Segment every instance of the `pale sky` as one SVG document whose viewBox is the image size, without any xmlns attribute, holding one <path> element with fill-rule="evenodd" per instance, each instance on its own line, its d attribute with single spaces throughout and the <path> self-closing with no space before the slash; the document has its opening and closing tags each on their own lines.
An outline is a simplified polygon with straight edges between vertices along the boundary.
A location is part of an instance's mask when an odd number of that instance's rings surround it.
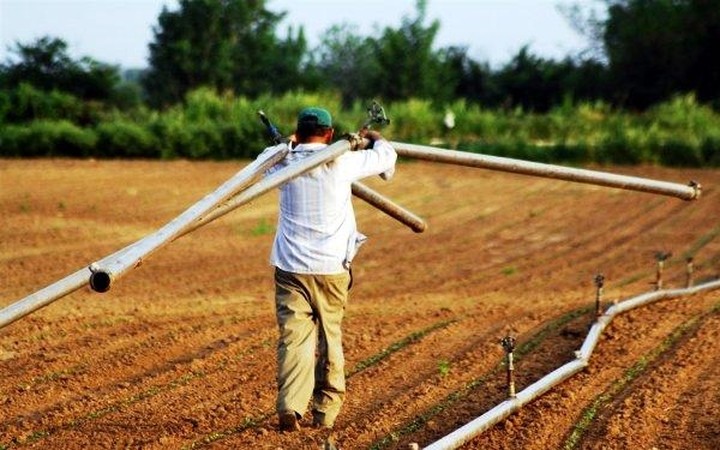
<svg viewBox="0 0 720 450">
<path fill-rule="evenodd" d="M 164 5 L 173 10 L 177 9 L 178 0 L 0 0 L 0 61 L 5 61 L 10 54 L 8 50 L 17 41 L 27 44 L 45 35 L 62 38 L 68 43 L 70 55 L 74 58 L 89 56 L 102 62 L 119 65 L 123 68 L 141 68 L 147 65 L 148 45 L 153 38 L 152 30 Z M 436 47 L 459 45 L 468 47 L 470 57 L 481 62 L 489 62 L 495 67 L 508 62 L 523 45 L 528 45 L 532 53 L 541 57 L 559 59 L 587 48 L 590 44 L 572 28 L 559 9 L 559 5 L 577 4 L 603 12 L 600 0 L 428 0 L 427 24 L 439 18 L 441 25 L 436 41 Z M 304 26 L 311 48 L 319 43 L 321 34 L 331 26 L 347 23 L 356 25 L 358 34 L 368 36 L 387 26 L 400 27 L 402 16 L 415 17 L 416 0 L 268 0 L 267 8 L 274 12 L 287 11 L 286 17 L 278 29 L 279 36 L 284 38 L 287 26 Z"/>
</svg>

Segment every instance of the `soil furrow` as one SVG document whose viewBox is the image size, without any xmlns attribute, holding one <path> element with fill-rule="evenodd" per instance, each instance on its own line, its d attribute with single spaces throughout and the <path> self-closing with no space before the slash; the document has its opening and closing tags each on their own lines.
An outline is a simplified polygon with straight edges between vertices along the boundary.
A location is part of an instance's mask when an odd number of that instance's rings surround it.
<svg viewBox="0 0 720 450">
<path fill-rule="evenodd" d="M 433 441 L 454 424 L 467 420 L 504 396 L 500 338 L 512 333 L 522 342 L 542 334 L 549 319 L 593 304 L 593 277 L 601 271 L 606 277 L 605 304 L 652 288 L 655 251 L 673 251 L 665 276 L 667 286 L 684 285 L 684 257 L 695 255 L 696 283 L 720 271 L 720 242 L 717 231 L 720 171 L 632 167 L 601 168 L 607 171 L 667 180 L 698 180 L 706 187 L 700 201 L 686 202 L 644 194 L 468 168 L 420 162 L 400 165 L 391 184 L 368 178 L 368 184 L 427 219 L 430 229 L 418 235 L 362 202 L 356 202 L 360 230 L 371 238 L 356 260 L 355 282 L 343 329 L 350 390 L 335 432 L 347 448 L 366 448 L 394 433 L 386 447 Z M 321 434 L 307 429 L 294 435 L 279 434 L 274 413 L 276 329 L 272 299 L 272 272 L 267 262 L 278 208 L 275 192 L 168 246 L 131 271 L 104 296 L 78 291 L 0 330 L 0 446 L 43 448 L 176 448 L 193 445 L 220 448 L 314 448 Z M 4 160 L 0 198 L 0 291 L 4 304 L 116 250 L 169 221 L 244 166 L 245 162 Z M 713 295 L 705 294 L 688 301 L 667 301 L 615 320 L 603 338 L 588 369 L 482 436 L 468 448 L 558 448 L 589 403 L 676 326 L 709 306 Z M 629 412 L 650 424 L 630 438 L 631 430 L 618 425 L 618 438 L 590 435 L 587 446 L 608 447 L 624 439 L 639 448 L 678 446 L 683 432 L 697 448 L 713 437 L 714 428 L 703 411 L 714 411 L 720 379 L 714 366 L 688 359 L 690 352 L 705 352 L 710 360 L 717 359 L 712 328 L 701 326 L 696 347 L 690 339 L 633 384 L 628 405 L 616 405 L 605 419 L 610 425 Z M 535 342 L 517 365 L 518 389 L 565 361 L 577 345 L 584 318 L 578 317 Z M 678 424 L 677 435 L 657 425 L 652 413 Z M 664 387 L 655 404 L 648 399 L 652 383 Z M 694 390 L 672 382 L 681 378 L 698 387 Z M 650 407 L 646 416 L 636 406 L 644 401 Z"/>
<path fill-rule="evenodd" d="M 647 366 L 615 396 L 603 393 L 605 405 L 591 424 L 586 435 L 576 438 L 578 444 L 572 448 L 628 448 L 644 444 L 652 436 L 651 444 L 658 448 L 682 448 L 705 449 L 716 448 L 720 440 L 720 427 L 716 421 L 720 406 L 717 401 L 720 396 L 720 391 L 710 380 L 720 376 L 720 370 L 715 362 L 704 356 L 704 349 L 715 344 L 720 336 L 720 308 L 716 307 L 685 327 L 689 328 L 667 349 L 658 355 L 648 355 L 638 362 Z M 689 418 L 690 412 L 699 413 L 699 417 Z M 608 445 L 607 438 L 612 439 L 612 445 Z"/>
<path fill-rule="evenodd" d="M 519 448 L 534 449 L 561 448 L 566 438 L 594 398 L 596 393 L 604 391 L 643 355 L 662 343 L 678 325 L 708 309 L 716 302 L 716 298 L 703 297 L 678 299 L 662 302 L 629 312 L 616 318 L 605 331 L 587 369 L 547 393 L 506 420 L 463 447 L 470 449 Z M 546 427 L 543 423 L 553 423 L 553 427 Z"/>
</svg>

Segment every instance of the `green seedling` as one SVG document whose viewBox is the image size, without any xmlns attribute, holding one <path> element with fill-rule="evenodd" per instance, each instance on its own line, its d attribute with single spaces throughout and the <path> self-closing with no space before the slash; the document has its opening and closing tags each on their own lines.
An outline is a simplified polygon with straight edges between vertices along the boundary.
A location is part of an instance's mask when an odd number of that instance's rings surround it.
<svg viewBox="0 0 720 450">
<path fill-rule="evenodd" d="M 449 361 L 443 359 L 438 362 L 438 369 L 441 376 L 444 377 L 448 375 L 450 371 L 451 367 L 451 365 Z"/>
<path fill-rule="evenodd" d="M 275 231 L 274 226 L 265 219 L 263 218 L 251 231 L 252 236 L 259 236 L 271 234 Z"/>
</svg>

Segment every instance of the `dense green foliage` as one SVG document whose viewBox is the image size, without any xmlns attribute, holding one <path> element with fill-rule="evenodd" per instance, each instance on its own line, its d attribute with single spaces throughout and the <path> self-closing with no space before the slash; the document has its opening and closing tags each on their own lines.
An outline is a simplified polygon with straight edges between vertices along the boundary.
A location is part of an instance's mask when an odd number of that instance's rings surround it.
<svg viewBox="0 0 720 450">
<path fill-rule="evenodd" d="M 577 164 L 657 164 L 679 166 L 720 166 L 720 115 L 688 95 L 675 98 L 641 113 L 630 113 L 614 109 L 602 102 L 575 104 L 567 103 L 542 114 L 520 110 L 490 110 L 461 100 L 439 107 L 428 101 L 420 100 L 400 101 L 385 106 L 392 123 L 383 132 L 392 140 L 425 144 L 537 161 Z M 218 94 L 211 90 L 203 88 L 189 93 L 184 103 L 161 112 L 144 110 L 129 114 L 106 114 L 97 124 L 81 127 L 61 117 L 43 118 L 24 124 L 7 124 L 0 127 L 0 157 L 22 156 L 120 157 L 209 159 L 250 158 L 256 156 L 269 142 L 257 115 L 257 109 L 263 109 L 285 135 L 292 132 L 297 111 L 306 105 L 324 105 L 334 112 L 334 121 L 339 134 L 355 131 L 365 119 L 365 105 L 357 102 L 347 109 L 342 108 L 342 99 L 336 94 L 289 93 L 281 97 L 263 96 L 254 100 Z M 455 127 L 445 127 L 444 118 L 449 110 L 455 115 Z"/>
<path fill-rule="evenodd" d="M 301 59 L 307 48 L 302 30 L 295 37 L 289 33 L 284 41 L 276 37 L 276 26 L 284 15 L 271 12 L 265 6 L 265 0 L 249 2 L 245 0 L 180 0 L 179 9 L 173 12 L 164 7 L 158 19 L 158 25 L 155 29 L 155 40 L 150 45 L 150 70 L 142 80 L 152 105 L 165 106 L 181 101 L 187 92 L 202 86 L 211 86 L 221 91 L 231 90 L 246 95 L 254 96 L 264 92 L 281 92 L 297 85 L 293 80 L 301 78 L 300 67 Z"/>
<path fill-rule="evenodd" d="M 416 16 L 402 18 L 399 26 L 379 29 L 371 36 L 359 36 L 351 24 L 331 26 L 316 49 L 307 49 L 303 29 L 287 31 L 286 38 L 278 38 L 276 29 L 285 13 L 270 11 L 265 0 L 179 0 L 176 10 L 163 9 L 154 30 L 149 69 L 127 71 L 122 79 L 118 68 L 86 58 L 73 61 L 62 38 L 43 37 L 30 44 L 17 44 L 13 57 L 0 64 L 0 156 L 142 157 L 147 158 L 243 158 L 255 156 L 267 142 L 255 111 L 263 108 L 287 134 L 292 130 L 295 113 L 307 105 L 322 105 L 334 112 L 339 133 L 353 131 L 364 119 L 366 103 L 373 98 L 384 102 L 393 122 L 387 133 L 392 139 L 420 143 L 441 142 L 450 147 L 535 160 L 575 163 L 642 163 L 699 166 L 720 164 L 720 127 L 715 109 L 720 105 L 720 64 L 715 56 L 720 38 L 720 0 L 604 0 L 608 16 L 584 18 L 578 9 L 570 10 L 568 18 L 594 38 L 599 53 L 556 61 L 537 57 L 526 46 L 497 70 L 469 57 L 466 47 L 435 48 L 440 22 L 427 17 L 427 0 L 417 0 Z M 447 111 L 453 111 L 456 125 L 450 129 L 442 124 Z"/>
<path fill-rule="evenodd" d="M 606 0 L 608 7 L 608 16 L 603 28 L 603 41 L 609 64 L 609 77 L 614 89 L 614 101 L 633 107 L 645 108 L 678 92 L 695 92 L 701 101 L 720 101 L 720 60 L 718 56 L 718 44 L 720 40 L 720 0 Z"/>
<path fill-rule="evenodd" d="M 24 84 L 29 84 L 42 91 L 60 91 L 68 93 L 85 100 L 106 100 L 110 98 L 115 87 L 120 80 L 117 68 L 86 57 L 77 61 L 70 58 L 67 53 L 67 44 L 62 39 L 52 38 L 45 36 L 28 45 L 18 43 L 13 51 L 18 56 L 18 61 L 0 64 L 0 88 L 7 89 L 12 89 Z"/>
<path fill-rule="evenodd" d="M 600 103 L 555 108 L 546 115 L 522 114 L 513 117 L 507 116 L 494 126 L 503 126 L 505 133 L 494 140 L 484 139 L 480 142 L 467 142 L 458 144 L 461 149 L 544 162 L 615 164 L 652 164 L 699 167 L 708 166 L 718 167 L 720 155 L 720 115 L 709 108 L 698 104 L 693 96 L 682 96 L 658 105 L 641 114 L 611 110 L 607 105 Z"/>
</svg>

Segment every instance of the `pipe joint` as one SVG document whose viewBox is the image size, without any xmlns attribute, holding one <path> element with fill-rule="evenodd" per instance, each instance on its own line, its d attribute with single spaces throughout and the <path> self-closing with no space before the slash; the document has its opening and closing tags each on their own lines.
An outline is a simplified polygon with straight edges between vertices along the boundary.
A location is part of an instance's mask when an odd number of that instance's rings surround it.
<svg viewBox="0 0 720 450">
<path fill-rule="evenodd" d="M 702 192 L 702 188 L 701 184 L 693 180 L 691 180 L 688 184 L 693 191 L 693 194 L 690 200 L 695 200 L 700 198 Z"/>
</svg>

